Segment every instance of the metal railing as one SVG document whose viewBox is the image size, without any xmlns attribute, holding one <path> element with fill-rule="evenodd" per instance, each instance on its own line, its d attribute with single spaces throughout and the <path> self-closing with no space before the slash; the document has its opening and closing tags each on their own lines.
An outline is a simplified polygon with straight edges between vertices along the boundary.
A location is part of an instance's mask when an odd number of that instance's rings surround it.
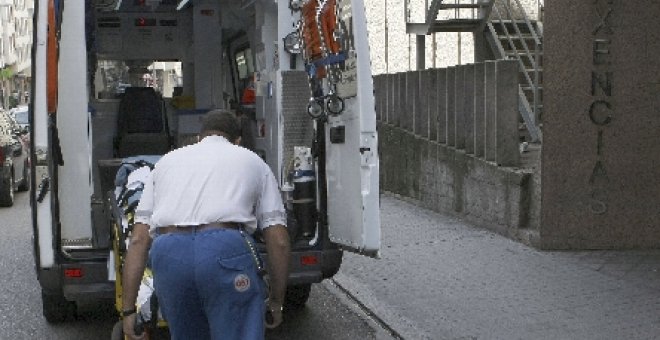
<svg viewBox="0 0 660 340">
<path fill-rule="evenodd" d="M 520 85 L 520 111 L 528 131 L 533 141 L 540 141 L 542 137 L 537 121 L 539 117 L 541 105 L 540 100 L 540 60 L 542 53 L 542 33 L 532 24 L 519 0 L 505 0 L 497 2 L 493 9 L 490 20 L 487 25 L 497 49 L 503 59 L 513 59 L 517 60 L 520 70 L 524 76 L 524 83 Z M 499 37 L 502 33 L 510 49 L 508 55 Z M 523 23 L 529 32 L 527 36 L 523 35 L 518 23 Z M 530 89 L 532 93 L 532 106 L 525 94 L 525 89 Z M 501 34 L 496 30 L 495 24 L 500 24 Z M 528 69 L 524 59 L 528 61 L 531 68 Z M 529 47 L 528 40 L 532 40 L 533 46 Z M 506 26 L 510 22 L 513 32 Z M 520 45 L 515 45 L 517 40 Z"/>
<path fill-rule="evenodd" d="M 406 23 L 422 23 L 431 24 L 440 19 L 481 19 L 487 17 L 489 13 L 476 5 L 483 5 L 490 4 L 491 0 L 404 0 L 404 18 Z M 440 11 L 450 9 L 454 11 L 445 11 L 447 15 L 438 18 Z"/>
<path fill-rule="evenodd" d="M 520 157 L 519 132 L 518 67 L 514 60 L 493 60 L 479 63 L 459 65 L 449 67 L 378 75 L 374 76 L 374 93 L 376 117 L 378 121 L 407 132 L 412 135 L 438 143 L 464 152 L 477 158 L 504 166 L 520 166 Z M 433 95 L 428 94 L 432 88 Z"/>
</svg>

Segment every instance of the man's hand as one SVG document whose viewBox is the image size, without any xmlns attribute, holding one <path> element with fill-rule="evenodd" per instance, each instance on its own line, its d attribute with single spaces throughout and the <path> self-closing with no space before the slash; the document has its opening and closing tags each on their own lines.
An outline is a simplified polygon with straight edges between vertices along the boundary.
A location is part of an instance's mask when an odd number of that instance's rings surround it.
<svg viewBox="0 0 660 340">
<path fill-rule="evenodd" d="M 129 308 L 135 304 L 148 255 L 152 240 L 149 234 L 149 226 L 145 224 L 136 223 L 133 227 L 130 244 L 125 257 L 122 275 L 123 290 L 122 299 L 122 306 Z M 130 339 L 145 339 L 144 333 L 135 337 L 134 328 L 136 317 L 136 313 L 124 316 L 123 323 L 124 334 Z"/>
<path fill-rule="evenodd" d="M 136 316 L 138 315 L 135 313 L 132 314 L 124 317 L 123 320 L 123 331 L 125 336 L 129 339 L 133 339 L 137 340 L 141 339 L 145 339 L 145 332 L 141 332 L 143 333 L 139 335 L 136 335 L 134 330 L 135 328 Z"/>
<path fill-rule="evenodd" d="M 282 314 L 283 309 L 281 304 L 279 303 L 269 301 L 266 307 L 266 311 L 267 315 L 265 324 L 266 328 L 271 329 L 278 327 L 282 323 L 283 319 Z"/>
<path fill-rule="evenodd" d="M 290 242 L 287 230 L 283 225 L 274 225 L 264 229 L 263 233 L 268 255 L 268 259 L 270 284 L 269 301 L 267 305 L 267 312 L 273 315 L 272 321 L 266 320 L 266 328 L 276 328 L 282 321 L 282 306 L 285 296 L 288 277 L 288 269 L 290 258 Z"/>
</svg>

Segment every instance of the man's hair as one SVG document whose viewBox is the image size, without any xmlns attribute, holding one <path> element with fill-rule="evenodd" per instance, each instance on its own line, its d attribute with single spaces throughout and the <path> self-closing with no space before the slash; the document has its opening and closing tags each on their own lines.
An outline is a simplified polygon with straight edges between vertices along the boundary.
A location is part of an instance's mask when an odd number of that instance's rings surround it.
<svg viewBox="0 0 660 340">
<path fill-rule="evenodd" d="M 227 138 L 231 143 L 241 136 L 241 131 L 239 122 L 236 116 L 232 111 L 224 109 L 217 109 L 208 112 L 203 118 L 202 121 L 201 134 L 204 136 L 218 134 L 222 135 Z"/>
</svg>

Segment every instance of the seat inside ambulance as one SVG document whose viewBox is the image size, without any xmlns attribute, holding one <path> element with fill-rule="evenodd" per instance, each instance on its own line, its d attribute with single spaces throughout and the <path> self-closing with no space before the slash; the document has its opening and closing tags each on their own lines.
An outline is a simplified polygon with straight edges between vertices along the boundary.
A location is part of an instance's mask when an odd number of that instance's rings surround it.
<svg viewBox="0 0 660 340">
<path fill-rule="evenodd" d="M 115 157 L 121 158 L 139 155 L 161 155 L 167 153 L 172 147 L 172 140 L 170 135 L 163 98 L 152 87 L 127 87 L 120 100 L 114 151 Z"/>
</svg>

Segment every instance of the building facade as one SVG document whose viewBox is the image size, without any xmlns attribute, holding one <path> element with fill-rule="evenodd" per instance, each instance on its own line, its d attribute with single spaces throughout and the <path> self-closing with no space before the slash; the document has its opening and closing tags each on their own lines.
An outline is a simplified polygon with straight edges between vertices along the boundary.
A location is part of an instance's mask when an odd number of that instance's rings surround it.
<svg viewBox="0 0 660 340">
<path fill-rule="evenodd" d="M 31 52 L 33 31 L 32 24 L 32 18 L 34 11 L 34 0 L 0 0 L 0 82 L 1 86 L 0 103 L 4 109 L 27 103 L 29 96 L 29 84 L 31 68 Z"/>
<path fill-rule="evenodd" d="M 416 37 L 406 33 L 406 16 L 411 17 L 424 16 L 424 4 L 430 4 L 431 0 L 364 0 L 367 13 L 371 54 L 372 71 L 375 74 L 404 72 L 416 69 Z M 474 63 L 475 47 L 473 32 L 446 32 L 444 33 L 436 33 L 426 38 L 426 68 L 440 68 L 449 66 Z M 530 19 L 541 22 L 544 0 L 496 0 L 496 3 L 503 1 L 513 2 L 519 2 Z M 445 0 L 442 4 L 461 3 L 470 2 L 465 0 Z M 449 19 L 448 15 L 454 15 L 454 13 L 440 13 L 437 19 Z M 464 18 L 471 15 L 468 10 L 459 14 Z M 406 2 L 410 11 L 406 12 Z M 481 0 L 472 0 L 475 4 Z"/>
</svg>

